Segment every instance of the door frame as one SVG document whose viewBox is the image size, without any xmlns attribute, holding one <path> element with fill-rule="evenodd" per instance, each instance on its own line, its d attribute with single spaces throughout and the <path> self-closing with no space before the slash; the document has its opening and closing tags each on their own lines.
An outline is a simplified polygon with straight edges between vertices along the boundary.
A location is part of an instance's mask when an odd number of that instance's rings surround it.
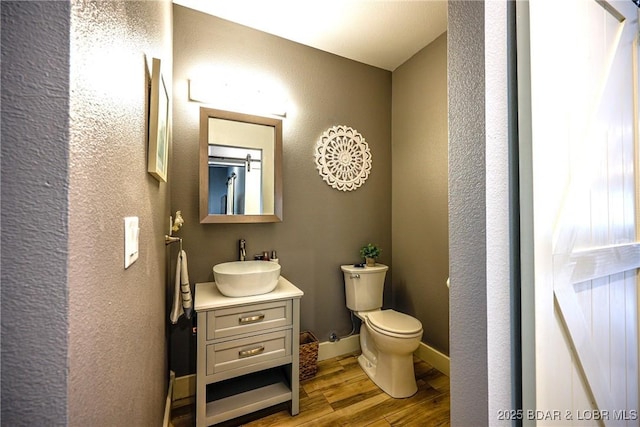
<svg viewBox="0 0 640 427">
<path fill-rule="evenodd" d="M 529 1 L 516 2 L 517 68 L 518 81 L 517 87 L 519 174 L 520 240 L 520 253 L 521 267 L 520 271 L 521 297 L 520 303 L 521 315 L 521 357 L 522 367 L 521 371 L 522 411 L 536 410 L 536 391 L 535 306 L 536 295 L 535 288 L 534 239 L 533 170 L 531 92 L 530 28 Z M 611 256 L 611 251 L 624 253 L 623 259 L 628 260 L 621 267 L 630 267 L 629 259 L 634 258 L 638 252 L 638 241 L 640 241 L 640 171 L 636 170 L 635 175 L 636 183 L 635 206 L 636 242 L 632 244 L 591 250 L 591 252 L 606 252 L 609 258 L 615 260 L 617 256 Z M 634 119 L 635 149 L 635 164 L 640 166 L 640 154 L 638 121 Z M 638 91 L 638 58 L 634 57 L 634 79 L 636 98 L 634 105 L 634 118 L 638 117 L 637 95 Z M 536 425 L 536 420 L 523 417 L 522 426 Z M 640 291 L 637 295 L 637 307 L 640 308 Z M 591 280 L 586 275 L 579 280 Z M 631 267 L 637 268 L 637 263 L 631 263 Z M 640 7 L 637 12 L 640 19 Z M 637 339 L 640 347 L 640 335 Z M 637 55 L 637 48 L 633 53 Z"/>
</svg>

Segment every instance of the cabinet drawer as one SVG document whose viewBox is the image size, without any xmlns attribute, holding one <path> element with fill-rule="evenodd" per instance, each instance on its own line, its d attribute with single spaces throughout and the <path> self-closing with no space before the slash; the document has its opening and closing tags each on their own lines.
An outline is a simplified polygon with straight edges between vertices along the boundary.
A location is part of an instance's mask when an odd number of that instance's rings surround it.
<svg viewBox="0 0 640 427">
<path fill-rule="evenodd" d="M 217 373 L 287 356 L 291 355 L 291 330 L 280 331 L 214 344 L 207 345 L 206 356 L 206 372 L 208 376 Z"/>
<path fill-rule="evenodd" d="M 207 313 L 207 340 L 217 339 L 246 333 L 259 331 L 277 327 L 286 326 L 292 324 L 292 304 L 291 300 L 285 300 L 273 302 L 249 305 L 224 309 L 214 310 Z"/>
</svg>

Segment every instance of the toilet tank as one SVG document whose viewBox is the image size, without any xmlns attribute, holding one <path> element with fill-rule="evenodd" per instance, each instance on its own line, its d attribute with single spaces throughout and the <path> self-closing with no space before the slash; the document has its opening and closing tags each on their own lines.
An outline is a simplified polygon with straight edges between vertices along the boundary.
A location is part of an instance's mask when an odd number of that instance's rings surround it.
<svg viewBox="0 0 640 427">
<path fill-rule="evenodd" d="M 375 310 L 381 308 L 383 304 L 383 294 L 385 277 L 388 266 L 381 264 L 376 264 L 375 266 L 362 268 L 351 265 L 342 265 L 341 269 L 344 275 L 344 279 L 346 296 L 346 304 L 349 309 L 353 311 L 366 311 Z"/>
</svg>

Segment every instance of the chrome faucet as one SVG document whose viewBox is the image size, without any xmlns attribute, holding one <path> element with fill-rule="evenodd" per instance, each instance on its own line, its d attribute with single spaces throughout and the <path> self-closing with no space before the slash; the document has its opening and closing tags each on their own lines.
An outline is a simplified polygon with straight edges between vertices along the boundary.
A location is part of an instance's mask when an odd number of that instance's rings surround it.
<svg viewBox="0 0 640 427">
<path fill-rule="evenodd" d="M 239 242 L 239 260 L 241 261 L 245 261 L 246 257 L 246 240 L 244 239 L 240 239 Z"/>
</svg>

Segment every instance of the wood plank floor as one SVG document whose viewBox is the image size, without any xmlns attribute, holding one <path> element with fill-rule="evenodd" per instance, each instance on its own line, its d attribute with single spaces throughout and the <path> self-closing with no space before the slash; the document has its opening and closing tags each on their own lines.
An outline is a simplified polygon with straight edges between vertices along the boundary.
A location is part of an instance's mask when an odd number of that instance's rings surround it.
<svg viewBox="0 0 640 427">
<path fill-rule="evenodd" d="M 220 427 L 243 426 L 249 427 L 284 426 L 366 426 L 374 427 L 397 426 L 417 426 L 424 427 L 449 426 L 449 409 L 450 405 L 449 378 L 425 362 L 414 357 L 415 372 L 419 391 L 414 396 L 404 399 L 393 399 L 377 388 L 360 367 L 357 361 L 357 353 L 318 362 L 318 372 L 314 378 L 300 382 L 300 413 L 292 418 L 285 405 L 280 405 L 240 418 L 216 425 Z M 194 406 L 190 405 L 174 412 L 172 422 L 175 427 L 195 426 Z"/>
</svg>

